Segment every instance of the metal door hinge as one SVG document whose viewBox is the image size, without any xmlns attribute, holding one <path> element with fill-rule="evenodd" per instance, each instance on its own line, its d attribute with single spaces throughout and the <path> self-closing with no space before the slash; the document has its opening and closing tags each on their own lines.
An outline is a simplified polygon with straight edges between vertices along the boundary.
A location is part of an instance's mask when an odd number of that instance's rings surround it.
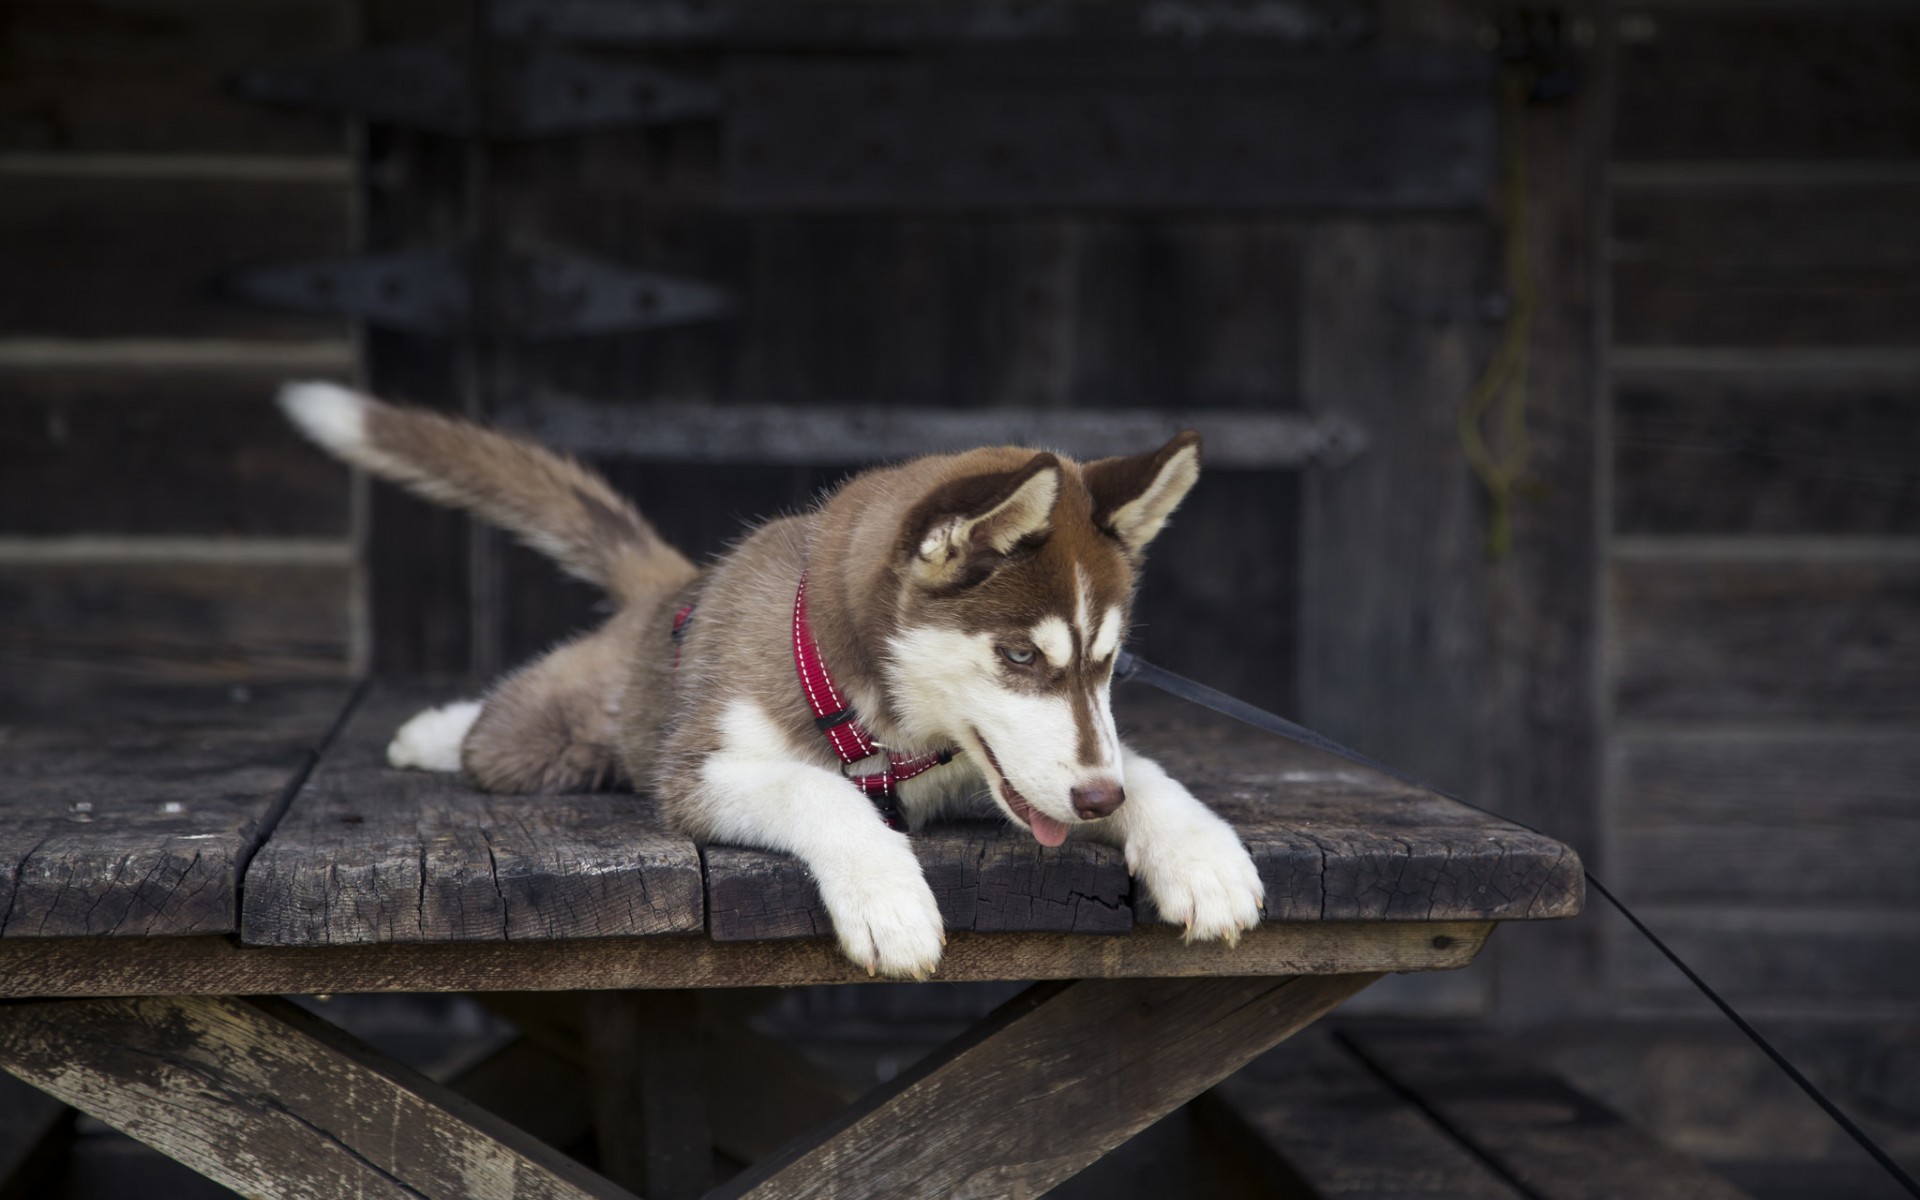
<svg viewBox="0 0 1920 1200">
<path fill-rule="evenodd" d="M 273 265 L 239 272 L 227 277 L 227 291 L 244 300 L 302 311 L 351 316 L 377 326 L 417 333 L 444 335 L 471 333 L 534 340 L 637 331 L 719 319 L 733 309 L 729 292 L 705 282 L 623 267 L 551 247 L 517 245 L 485 251 L 473 246 L 455 246 L 376 256 Z"/>
<path fill-rule="evenodd" d="M 449 135 L 518 138 L 551 136 L 597 129 L 713 118 L 720 110 L 720 90 L 716 82 L 693 75 L 549 48 L 488 42 L 483 59 L 476 60 L 470 42 L 438 41 L 376 46 L 348 53 L 243 71 L 231 79 L 233 88 L 243 97 L 263 103 L 327 112 Z"/>
</svg>

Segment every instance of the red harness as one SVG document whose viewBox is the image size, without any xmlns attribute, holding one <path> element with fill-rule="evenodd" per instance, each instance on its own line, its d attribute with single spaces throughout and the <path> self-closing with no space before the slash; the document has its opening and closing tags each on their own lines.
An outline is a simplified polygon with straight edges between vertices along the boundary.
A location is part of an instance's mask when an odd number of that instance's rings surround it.
<svg viewBox="0 0 1920 1200">
<path fill-rule="evenodd" d="M 823 660 L 808 621 L 806 597 L 807 579 L 803 572 L 795 597 L 792 638 L 795 668 L 818 729 L 825 735 L 842 765 L 842 773 L 872 800 L 888 827 L 904 831 L 907 825 L 897 803 L 897 784 L 950 761 L 958 751 L 952 747 L 911 757 L 898 755 L 877 743 L 839 692 Z M 881 753 L 886 754 L 886 764 L 879 772 L 850 774 L 846 768 Z"/>
</svg>

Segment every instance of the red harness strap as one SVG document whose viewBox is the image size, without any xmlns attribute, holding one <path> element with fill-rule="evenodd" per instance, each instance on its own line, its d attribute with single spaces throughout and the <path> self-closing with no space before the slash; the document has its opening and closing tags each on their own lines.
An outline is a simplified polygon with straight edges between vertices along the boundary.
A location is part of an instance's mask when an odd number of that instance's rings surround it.
<svg viewBox="0 0 1920 1200">
<path fill-rule="evenodd" d="M 803 572 L 796 594 L 793 621 L 793 649 L 796 671 L 816 724 L 845 768 L 883 751 L 839 692 L 823 660 L 808 621 L 806 597 L 807 579 Z M 904 831 L 907 825 L 897 803 L 896 785 L 950 761 L 957 750 L 948 748 L 907 758 L 886 750 L 886 765 L 879 771 L 846 776 L 872 800 L 889 827 Z"/>
</svg>

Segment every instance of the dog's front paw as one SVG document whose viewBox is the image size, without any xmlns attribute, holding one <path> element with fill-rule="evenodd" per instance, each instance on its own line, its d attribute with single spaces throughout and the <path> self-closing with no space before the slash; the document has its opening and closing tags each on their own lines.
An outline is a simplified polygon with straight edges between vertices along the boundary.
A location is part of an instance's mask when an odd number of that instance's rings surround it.
<svg viewBox="0 0 1920 1200">
<path fill-rule="evenodd" d="M 1260 924 L 1265 892 L 1252 859 L 1229 825 L 1208 813 L 1208 819 L 1185 824 L 1178 829 L 1157 831 L 1156 836 L 1128 841 L 1128 868 L 1143 882 L 1164 922 L 1185 926 L 1186 941 L 1223 939 L 1234 945 L 1242 933 Z"/>
<path fill-rule="evenodd" d="M 944 923 L 935 899 L 911 851 L 902 849 L 901 861 L 866 862 L 829 879 L 824 873 L 817 873 L 821 894 L 844 954 L 871 974 L 925 980 L 937 967 L 945 942 Z"/>
</svg>

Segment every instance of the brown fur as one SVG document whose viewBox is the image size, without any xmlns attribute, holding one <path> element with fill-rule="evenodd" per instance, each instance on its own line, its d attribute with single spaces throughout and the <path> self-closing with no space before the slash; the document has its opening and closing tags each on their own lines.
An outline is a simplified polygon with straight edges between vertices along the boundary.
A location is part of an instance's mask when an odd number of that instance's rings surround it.
<svg viewBox="0 0 1920 1200">
<path fill-rule="evenodd" d="M 808 756 L 833 765 L 795 682 L 791 656 L 791 610 L 796 582 L 807 573 L 813 631 L 845 694 L 881 743 L 916 752 L 889 705 L 880 655 L 890 636 L 906 625 L 960 623 L 1018 636 L 1045 612 L 1072 611 L 1084 571 L 1096 611 L 1130 605 L 1139 553 L 1112 524 L 1113 514 L 1153 479 L 1168 457 L 1196 440 L 1185 434 L 1153 454 L 1082 465 L 1049 453 L 1003 447 L 925 458 L 857 475 L 810 513 L 768 521 L 707 570 L 697 570 L 595 472 L 528 442 L 438 415 L 376 403 L 368 411 L 365 448 L 354 460 L 428 497 L 472 510 L 557 558 L 568 571 L 607 588 L 622 606 L 605 624 L 506 676 L 493 687 L 462 748 L 462 766 L 480 787 L 503 792 L 566 790 L 639 783 L 658 792 L 676 824 L 697 836 L 711 831 L 689 798 L 702 762 L 715 750 L 721 710 L 732 697 L 751 697 Z M 1010 674 L 1013 686 L 1086 691 L 1085 671 L 1111 669 L 1077 657 L 1071 671 Z M 949 527 L 962 538 L 951 560 L 930 567 L 915 557 L 930 529 Z M 687 602 L 698 605 L 674 666 L 671 618 Z M 1090 761 L 1091 714 L 1077 711 L 1083 761 Z"/>
</svg>

